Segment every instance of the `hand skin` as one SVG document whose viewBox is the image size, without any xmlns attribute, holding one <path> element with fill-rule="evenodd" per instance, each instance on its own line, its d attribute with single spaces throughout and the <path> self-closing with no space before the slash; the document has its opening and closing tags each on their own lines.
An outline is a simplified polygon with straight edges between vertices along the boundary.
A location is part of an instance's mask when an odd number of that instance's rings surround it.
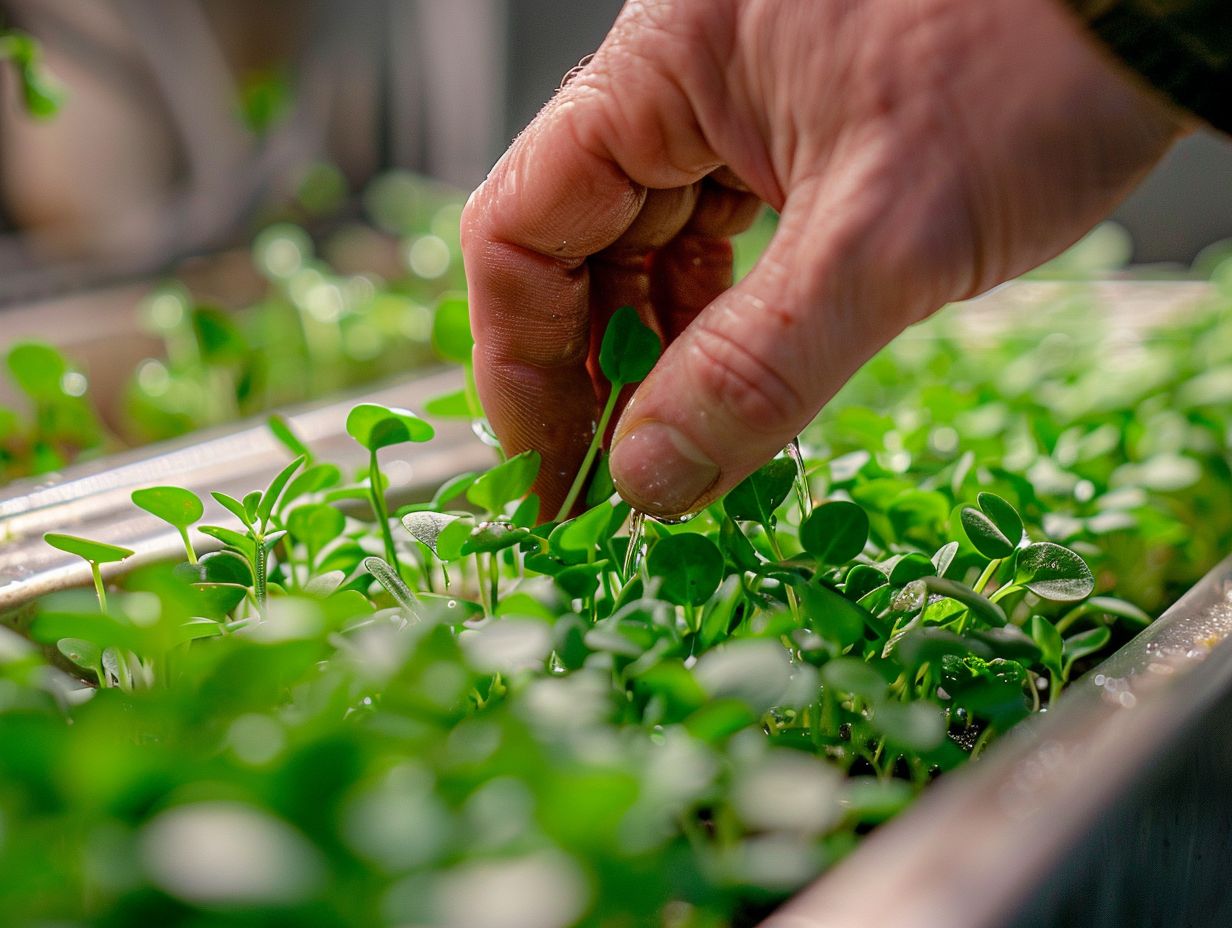
<svg viewBox="0 0 1232 928">
<path fill-rule="evenodd" d="M 604 393 L 594 360 L 605 320 L 621 305 L 632 304 L 668 343 L 663 356 L 623 409 L 612 436 L 611 471 L 622 497 L 653 516 L 691 513 L 721 495 L 783 448 L 870 356 L 906 327 L 951 301 L 971 297 L 1056 255 L 1109 212 L 1185 129 L 1185 118 L 1107 55 L 1055 0 L 644 0 L 628 3 L 594 59 L 540 112 L 471 197 L 462 222 L 479 390 L 494 430 L 511 453 L 537 448 L 545 461 L 536 488 L 549 518 L 560 505 L 595 428 Z M 777 234 L 753 271 L 733 287 L 729 236 L 749 226 L 762 202 L 782 213 Z"/>
</svg>

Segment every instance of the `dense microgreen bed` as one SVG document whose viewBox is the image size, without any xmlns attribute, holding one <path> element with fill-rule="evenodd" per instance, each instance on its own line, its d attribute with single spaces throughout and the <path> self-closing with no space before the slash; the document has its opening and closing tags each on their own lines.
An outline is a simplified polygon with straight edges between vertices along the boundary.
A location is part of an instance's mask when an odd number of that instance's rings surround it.
<svg viewBox="0 0 1232 928">
<path fill-rule="evenodd" d="M 200 527 L 201 500 L 174 486 L 138 490 L 133 502 L 183 533 L 184 563 L 133 570 L 114 588 L 67 592 L 44 600 L 24 631 L 0 637 L 0 865 L 9 924 L 202 925 L 709 926 L 751 924 L 908 804 L 932 779 L 980 754 L 999 733 L 1057 699 L 1069 679 L 1144 624 L 1186 581 L 1221 555 L 1229 533 L 1225 429 L 1232 333 L 1213 308 L 1144 338 L 1124 362 L 1100 350 L 1065 305 L 975 343 L 958 319 L 940 320 L 881 355 L 803 437 L 801 460 L 786 452 L 687 524 L 644 523 L 613 495 L 601 459 L 576 518 L 539 524 L 533 452 L 451 481 L 429 502 L 388 513 L 381 464 L 432 438 L 432 425 L 410 411 L 357 406 L 346 426 L 370 460 L 356 475 L 317 459 L 278 421 L 289 464 L 267 488 L 219 500 L 235 521 Z M 622 384 L 643 377 L 659 348 L 626 312 L 605 338 L 602 370 Z M 452 299 L 439 312 L 434 340 L 445 356 L 468 358 L 461 306 Z M 89 561 L 98 577 L 127 551 L 59 534 L 48 541 Z M 476 412 L 470 386 L 429 405 L 438 415 Z M 203 554 L 192 541 L 204 535 L 223 547 Z"/>
</svg>

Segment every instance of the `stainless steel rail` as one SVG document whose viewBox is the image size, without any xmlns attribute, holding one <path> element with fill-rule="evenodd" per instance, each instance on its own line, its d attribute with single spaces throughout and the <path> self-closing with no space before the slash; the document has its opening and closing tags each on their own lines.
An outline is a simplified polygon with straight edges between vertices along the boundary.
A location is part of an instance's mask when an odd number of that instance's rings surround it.
<svg viewBox="0 0 1232 928">
<path fill-rule="evenodd" d="M 138 554 L 124 566 L 173 557 L 183 548 L 176 530 L 132 506 L 131 490 L 151 485 L 174 484 L 196 491 L 207 503 L 206 521 L 230 526 L 234 519 L 207 495 L 214 489 L 238 496 L 263 487 L 289 461 L 289 453 L 260 421 L 246 423 L 78 465 L 43 480 L 18 482 L 0 491 L 0 614 L 14 610 L 51 591 L 90 582 L 89 567 L 79 559 L 50 548 L 41 538 L 45 531 L 69 532 L 134 549 Z M 345 416 L 357 401 L 415 408 L 430 397 L 462 386 L 460 371 L 449 371 L 398 382 L 346 399 L 304 408 L 287 416 L 295 432 L 322 458 L 352 471 L 366 463 L 367 455 L 345 432 Z M 494 452 L 478 441 L 466 423 L 437 423 L 437 438 L 424 445 L 394 447 L 381 454 L 394 498 L 403 500 L 429 492 L 459 472 L 491 466 Z M 199 533 L 194 539 L 205 551 L 218 544 Z"/>
<path fill-rule="evenodd" d="M 1222 643 L 1232 630 L 1232 560 L 1220 564 L 1150 627 L 1068 690 L 1055 709 L 1021 726 L 980 760 L 936 783 L 914 808 L 870 836 L 858 850 L 762 924 L 762 928 L 1020 928 L 1040 926 L 1227 926 L 1232 906 L 1225 873 L 1232 860 L 1232 805 L 1227 778 L 1232 768 L 1232 645 Z"/>
</svg>

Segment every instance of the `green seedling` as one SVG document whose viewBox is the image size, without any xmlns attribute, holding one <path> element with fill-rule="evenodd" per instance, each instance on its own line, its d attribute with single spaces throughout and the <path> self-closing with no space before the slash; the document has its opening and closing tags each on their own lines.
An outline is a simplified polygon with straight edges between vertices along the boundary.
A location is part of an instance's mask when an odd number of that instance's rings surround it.
<svg viewBox="0 0 1232 928">
<path fill-rule="evenodd" d="M 614 313 L 604 333 L 599 355 L 599 366 L 610 385 L 609 393 L 595 428 L 595 432 L 578 472 L 557 515 L 557 520 L 565 518 L 573 509 L 590 473 L 623 389 L 644 379 L 652 370 L 662 351 L 659 337 L 640 320 L 635 309 L 626 305 Z"/>
<path fill-rule="evenodd" d="M 190 491 L 179 487 L 165 486 L 137 490 L 132 493 L 132 500 L 135 505 L 171 525 L 179 531 L 185 548 L 187 559 L 190 564 L 197 564 L 197 557 L 187 530 L 203 517 L 204 507 L 199 497 Z"/>
<path fill-rule="evenodd" d="M 433 427 L 408 411 L 372 404 L 362 404 L 354 408 L 348 416 L 346 424 L 347 433 L 369 452 L 369 475 L 370 498 L 374 515 L 381 529 L 387 561 L 398 570 L 399 562 L 389 523 L 389 515 L 385 500 L 385 483 L 379 467 L 378 450 L 406 442 L 422 442 L 430 440 L 434 434 Z"/>
<path fill-rule="evenodd" d="M 134 555 L 134 551 L 126 548 L 70 535 L 58 533 L 48 533 L 43 536 L 46 543 L 57 549 L 81 558 L 89 564 L 100 609 L 106 611 L 106 592 L 101 573 L 101 564 L 118 563 Z"/>
</svg>

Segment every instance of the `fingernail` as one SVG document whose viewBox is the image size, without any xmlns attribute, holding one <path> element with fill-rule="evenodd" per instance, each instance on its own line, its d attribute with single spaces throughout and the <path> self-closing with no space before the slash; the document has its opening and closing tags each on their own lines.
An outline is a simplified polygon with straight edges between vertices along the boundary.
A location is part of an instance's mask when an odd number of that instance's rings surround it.
<svg viewBox="0 0 1232 928">
<path fill-rule="evenodd" d="M 619 437 L 611 452 L 610 462 L 612 477 L 621 496 L 638 509 L 657 516 L 676 516 L 688 513 L 717 480 L 721 470 L 694 443 L 676 428 L 660 421 L 646 420 Z"/>
</svg>

